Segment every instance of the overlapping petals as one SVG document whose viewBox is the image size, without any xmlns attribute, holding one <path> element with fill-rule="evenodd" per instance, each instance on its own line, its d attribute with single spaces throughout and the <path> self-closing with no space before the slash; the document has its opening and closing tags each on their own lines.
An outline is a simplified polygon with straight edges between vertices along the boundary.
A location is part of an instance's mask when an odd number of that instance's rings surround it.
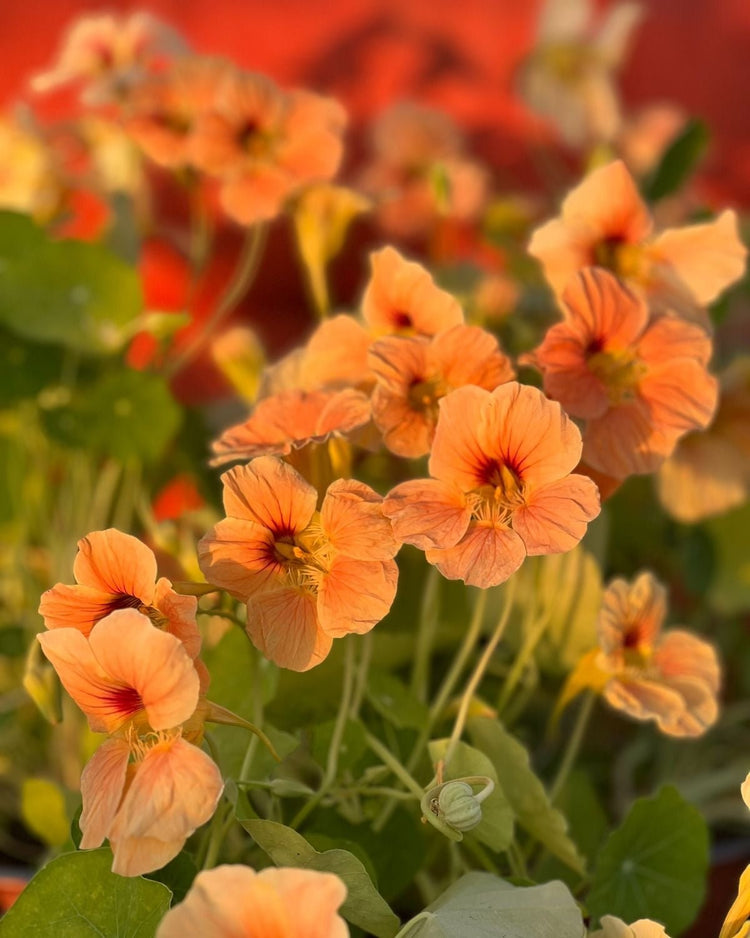
<svg viewBox="0 0 750 938">
<path fill-rule="evenodd" d="M 188 938 L 199 935 L 203 938 L 346 938 L 349 933 L 346 923 L 336 912 L 346 897 L 346 887 L 335 874 L 291 868 L 270 868 L 257 872 L 245 866 L 225 865 L 199 873 L 184 901 L 170 910 L 162 921 L 157 931 L 157 938 Z"/>
<path fill-rule="evenodd" d="M 615 916 L 606 915 L 601 918 L 602 929 L 592 933 L 591 938 L 669 938 L 663 926 L 649 919 L 641 919 L 629 925 Z"/>
<path fill-rule="evenodd" d="M 392 559 L 399 546 L 382 511 L 380 497 L 365 484 L 354 480 L 339 480 L 330 486 L 317 513 L 317 492 L 291 466 L 271 457 L 259 457 L 246 466 L 236 467 L 223 475 L 225 517 L 199 543 L 199 559 L 206 578 L 248 604 L 248 634 L 257 647 L 278 665 L 300 671 L 315 666 L 329 653 L 332 637 L 369 631 L 389 610 L 396 591 L 397 567 Z"/>
<path fill-rule="evenodd" d="M 462 579 L 468 584 L 485 588 L 503 582 L 519 567 L 527 555 L 563 552 L 575 546 L 585 533 L 587 525 L 599 512 L 598 489 L 589 478 L 570 474 L 580 459 L 581 441 L 580 432 L 557 404 L 549 401 L 539 390 L 510 381 L 491 392 L 472 386 L 456 389 L 440 401 L 440 414 L 429 464 L 432 479 L 411 481 L 395 487 L 386 498 L 383 511 L 391 518 L 397 538 L 426 550 L 426 558 L 447 577 Z"/>
<path fill-rule="evenodd" d="M 654 471 L 673 450 L 679 438 L 690 430 L 704 428 L 710 423 L 718 400 L 718 381 L 705 369 L 711 354 L 711 340 L 699 326 L 672 317 L 650 320 L 645 302 L 604 269 L 587 267 L 575 276 L 563 293 L 567 320 L 550 328 L 541 345 L 528 359 L 543 371 L 545 391 L 574 416 L 585 420 L 583 459 L 599 472 L 617 478 Z"/>
</svg>

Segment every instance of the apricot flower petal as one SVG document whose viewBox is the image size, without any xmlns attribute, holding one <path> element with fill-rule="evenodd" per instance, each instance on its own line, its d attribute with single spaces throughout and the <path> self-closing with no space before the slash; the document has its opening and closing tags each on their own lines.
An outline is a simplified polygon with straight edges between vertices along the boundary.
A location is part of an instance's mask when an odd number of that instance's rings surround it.
<svg viewBox="0 0 750 938">
<path fill-rule="evenodd" d="M 252 642 L 265 656 L 281 667 L 297 671 L 306 671 L 320 663 L 330 653 L 332 638 L 319 629 L 315 594 L 291 588 L 282 588 L 261 594 L 251 599 L 247 609 L 247 632 Z"/>
<path fill-rule="evenodd" d="M 654 654 L 654 662 L 664 676 L 668 678 L 688 676 L 694 678 L 699 678 L 714 695 L 718 694 L 721 677 L 721 670 L 716 650 L 712 644 L 682 629 L 670 629 L 659 642 Z"/>
<path fill-rule="evenodd" d="M 439 403 L 439 418 L 429 462 L 430 474 L 443 482 L 456 484 L 465 493 L 485 483 L 482 471 L 486 462 L 481 424 L 490 393 L 476 386 L 464 386 L 443 397 Z"/>
<path fill-rule="evenodd" d="M 676 442 L 675 435 L 666 436 L 659 428 L 654 426 L 647 403 L 640 397 L 631 402 L 623 404 L 588 423 L 584 432 L 583 459 L 595 469 L 614 478 L 621 478 L 633 474 L 646 474 L 656 470 L 673 449 Z"/>
<path fill-rule="evenodd" d="M 604 690 L 604 697 L 611 706 L 638 720 L 655 720 L 663 732 L 669 732 L 669 728 L 675 726 L 680 716 L 685 711 L 685 701 L 679 692 L 658 681 L 624 675 L 620 675 L 611 680 Z"/>
<path fill-rule="evenodd" d="M 638 243 L 651 232 L 652 223 L 648 208 L 641 198 L 633 178 L 622 160 L 616 160 L 589 173 L 580 184 L 567 195 L 561 206 L 561 215 L 566 222 L 587 224 L 600 239 L 616 236 L 629 243 Z"/>
<path fill-rule="evenodd" d="M 383 499 L 367 485 L 359 481 L 341 479 L 329 486 L 321 508 L 321 525 L 332 546 L 340 553 L 354 559 L 370 561 L 384 561 L 392 558 L 401 546 L 393 534 L 390 521 L 384 514 L 382 509 Z"/>
<path fill-rule="evenodd" d="M 40 602 L 39 611 L 48 629 L 65 628 L 75 628 L 87 636 L 95 624 L 111 612 L 128 604 L 134 604 L 136 600 L 117 594 L 105 592 L 97 588 L 79 585 L 57 584 L 42 595 Z"/>
<path fill-rule="evenodd" d="M 459 543 L 453 547 L 443 550 L 427 550 L 425 554 L 427 561 L 435 565 L 447 579 L 462 579 L 467 585 L 485 588 L 497 585 L 505 581 L 519 568 L 526 556 L 524 545 L 519 535 L 507 527 L 472 523 Z"/>
<path fill-rule="evenodd" d="M 465 535 L 471 518 L 471 513 L 464 493 L 454 484 L 433 479 L 422 479 L 401 483 L 389 492 L 383 504 L 383 513 L 391 519 L 395 538 L 423 549 L 452 547 Z"/>
<path fill-rule="evenodd" d="M 606 270 L 595 267 L 587 267 L 580 271 L 570 280 L 563 293 L 562 299 L 572 319 L 579 321 L 579 325 L 584 328 L 590 341 L 603 341 L 606 348 L 618 348 L 627 347 L 639 337 L 648 324 L 649 314 L 647 304 Z"/>
<path fill-rule="evenodd" d="M 156 560 L 152 551 L 137 538 L 114 529 L 92 532 L 78 542 L 78 551 L 73 568 L 75 579 L 79 584 L 111 593 L 137 597 L 146 605 L 151 605 L 157 572 Z"/>
<path fill-rule="evenodd" d="M 363 634 L 371 630 L 389 611 L 395 597 L 399 570 L 393 560 L 387 560 L 383 562 L 358 560 L 338 555 L 333 561 L 329 571 L 322 579 L 318 593 L 317 608 L 320 626 L 326 634 L 332 637 L 339 637 L 352 633 Z"/>
<path fill-rule="evenodd" d="M 600 510 L 599 493 L 593 481 L 586 476 L 574 474 L 534 490 L 528 496 L 525 504 L 513 513 L 512 526 L 524 542 L 527 554 L 531 555 L 566 552 L 576 546 L 586 532 L 587 524 L 598 515 Z"/>
<path fill-rule="evenodd" d="M 640 383 L 639 392 L 648 405 L 652 424 L 668 437 L 672 434 L 672 446 L 666 456 L 670 453 L 680 435 L 690 430 L 705 428 L 711 421 L 718 403 L 718 381 L 697 362 L 686 359 L 678 359 L 656 370 L 644 377 Z"/>
<path fill-rule="evenodd" d="M 219 521 L 198 543 L 198 558 L 201 569 L 209 582 L 226 590 L 237 599 L 244 601 L 257 593 L 275 587 L 285 568 L 275 554 L 273 533 L 263 526 L 252 521 L 229 517 Z"/>
<path fill-rule="evenodd" d="M 306 527 L 315 509 L 318 493 L 292 467 L 280 460 L 269 456 L 261 456 L 247 465 L 234 467 L 222 476 L 224 487 L 224 505 L 227 516 L 252 521 L 281 534 L 297 533 Z"/>
<path fill-rule="evenodd" d="M 99 847 L 108 835 L 109 829 L 119 806 L 125 786 L 130 750 L 128 743 L 123 738 L 113 738 L 105 741 L 95 752 L 83 770 L 81 777 L 81 791 L 83 807 L 78 823 L 82 833 L 80 845 L 82 849 Z"/>
<path fill-rule="evenodd" d="M 162 577 L 156 582 L 153 601 L 155 607 L 167 620 L 164 629 L 180 640 L 191 658 L 196 658 L 201 651 L 202 638 L 196 622 L 197 602 L 197 597 L 178 594 L 171 587 L 170 581 Z"/>
<path fill-rule="evenodd" d="M 598 621 L 598 641 L 605 654 L 609 655 L 621 649 L 628 635 L 630 644 L 653 646 L 656 641 L 666 614 L 667 605 L 665 589 L 650 572 L 644 571 L 637 576 L 632 584 L 622 578 L 616 578 L 609 583 L 604 593 Z"/>
</svg>

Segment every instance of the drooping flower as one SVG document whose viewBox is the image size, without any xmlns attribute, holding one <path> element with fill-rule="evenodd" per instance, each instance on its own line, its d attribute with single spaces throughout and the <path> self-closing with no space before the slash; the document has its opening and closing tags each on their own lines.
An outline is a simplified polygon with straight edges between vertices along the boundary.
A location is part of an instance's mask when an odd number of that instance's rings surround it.
<svg viewBox="0 0 750 938">
<path fill-rule="evenodd" d="M 235 467 L 223 475 L 225 517 L 198 544 L 200 565 L 207 579 L 247 604 L 247 631 L 254 644 L 269 658 L 282 667 L 303 671 L 321 662 L 329 653 L 333 638 L 352 633 L 364 634 L 387 614 L 395 595 L 398 570 L 393 558 L 399 546 L 381 509 L 382 498 L 366 485 L 354 480 L 339 480 L 329 486 L 320 509 L 316 512 L 317 492 L 290 465 L 272 457 L 261 456 L 244 466 Z"/>
<path fill-rule="evenodd" d="M 597 627 L 599 650 L 586 657 L 579 667 L 580 675 L 569 678 L 569 683 L 576 685 L 576 691 L 590 685 L 600 691 L 611 706 L 638 720 L 654 720 L 663 733 L 674 736 L 699 736 L 715 722 L 718 716 L 718 694 L 720 683 L 720 667 L 715 649 L 711 644 L 682 629 L 661 630 L 666 613 L 666 592 L 650 572 L 641 572 L 631 584 L 620 578 L 613 580 L 605 591 Z"/>
<path fill-rule="evenodd" d="M 362 315 L 372 334 L 379 335 L 399 333 L 432 336 L 464 321 L 463 311 L 454 297 L 437 286 L 428 271 L 418 263 L 408 261 L 392 247 L 386 247 L 370 255 L 372 273 L 362 300 Z"/>
<path fill-rule="evenodd" d="M 475 326 L 457 325 L 429 339 L 417 336 L 392 336 L 379 339 L 370 348 L 368 359 L 370 368 L 377 378 L 372 397 L 372 411 L 374 422 L 383 435 L 385 445 L 399 456 L 418 457 L 429 452 L 437 423 L 439 400 L 452 390 L 469 384 L 491 390 L 514 377 L 515 373 L 509 360 L 500 350 L 495 336 Z"/>
<path fill-rule="evenodd" d="M 148 13 L 142 11 L 121 17 L 110 14 L 94 14 L 77 19 L 67 32 L 55 66 L 51 70 L 33 77 L 32 86 L 35 91 L 45 92 L 70 83 L 80 83 L 83 88 L 83 99 L 86 103 L 96 104 L 122 98 L 136 84 L 161 63 L 185 50 L 185 42 L 175 31 Z"/>
<path fill-rule="evenodd" d="M 196 622 L 197 598 L 177 594 L 171 587 L 170 581 L 164 577 L 157 579 L 157 564 L 153 552 L 136 538 L 113 528 L 92 532 L 78 542 L 78 550 L 73 569 L 76 585 L 57 584 L 42 595 L 39 610 L 48 629 L 75 628 L 87 636 L 97 622 L 115 610 L 133 608 L 146 615 L 154 626 L 176 636 L 185 646 L 190 656 L 196 658 L 200 652 L 201 638 Z"/>
<path fill-rule="evenodd" d="M 562 404 L 570 415 L 585 420 L 583 459 L 597 471 L 616 478 L 654 471 L 675 448 L 678 439 L 690 430 L 705 428 L 712 418 L 717 401 L 718 383 L 705 369 L 712 352 L 711 341 L 702 328 L 677 318 L 662 317 L 650 322 L 645 302 L 602 268 L 586 268 L 575 276 L 562 295 L 567 319 L 549 329 L 541 345 L 527 360 L 543 371 L 545 393 Z"/>
<path fill-rule="evenodd" d="M 705 324 L 707 319 L 703 308 L 743 274 L 747 252 L 739 237 L 736 213 L 727 209 L 713 221 L 667 230 L 655 236 L 649 211 L 624 163 L 619 160 L 591 172 L 563 201 L 560 217 L 548 222 L 533 233 L 528 250 L 542 265 L 546 278 L 559 297 L 577 270 L 592 266 L 605 267 L 633 288 L 647 296 L 653 311 L 676 313 Z"/>
<path fill-rule="evenodd" d="M 539 390 L 510 381 L 490 392 L 472 385 L 456 389 L 439 401 L 440 412 L 429 464 L 432 478 L 405 482 L 395 487 L 386 498 L 383 511 L 392 519 L 395 536 L 426 551 L 426 559 L 437 566 L 444 576 L 483 588 L 502 583 L 519 567 L 527 555 L 564 552 L 574 547 L 585 534 L 587 525 L 600 511 L 597 488 L 588 477 L 571 474 L 581 455 L 581 434 L 557 403 L 548 400 Z"/>
<path fill-rule="evenodd" d="M 592 933 L 590 938 L 669 938 L 663 926 L 649 919 L 641 919 L 629 925 L 615 916 L 606 915 L 601 918 L 602 929 Z"/>
<path fill-rule="evenodd" d="M 346 897 L 346 886 L 335 874 L 291 868 L 268 868 L 257 872 L 247 866 L 223 865 L 198 874 L 183 902 L 170 909 L 158 927 L 156 938 L 188 938 L 194 934 L 205 938 L 326 938 L 349 938 L 348 926 L 336 912 Z"/>
<path fill-rule="evenodd" d="M 179 638 L 154 628 L 147 617 L 134 609 L 122 609 L 112 612 L 92 627 L 88 637 L 76 628 L 57 628 L 37 635 L 42 648 L 65 688 L 87 717 L 91 730 L 111 734 L 85 767 L 81 780 L 83 811 L 80 820 L 83 848 L 98 847 L 107 836 L 113 849 L 113 871 L 125 875 L 138 875 L 160 868 L 178 853 L 189 835 L 212 816 L 224 786 L 217 765 L 188 738 L 199 741 L 203 722 L 196 714 L 201 683 L 193 662 Z"/>
<path fill-rule="evenodd" d="M 336 101 L 305 91 L 284 92 L 265 76 L 238 72 L 223 84 L 212 109 L 197 119 L 192 140 L 192 160 L 198 168 L 220 179 L 220 201 L 227 214 L 241 224 L 247 225 L 277 216 L 288 197 L 307 183 L 330 179 L 337 171 L 343 151 L 342 136 L 346 120 L 342 107 Z"/>
<path fill-rule="evenodd" d="M 564 140 L 571 146 L 584 146 L 612 140 L 620 128 L 621 120 L 620 105 L 614 81 L 615 74 L 623 62 L 632 33 L 642 16 L 643 10 L 640 4 L 631 2 L 615 2 L 597 22 L 595 5 L 589 0 L 546 0 L 540 11 L 535 46 L 522 67 L 520 87 L 522 96 L 532 109 L 555 124 Z"/>
</svg>

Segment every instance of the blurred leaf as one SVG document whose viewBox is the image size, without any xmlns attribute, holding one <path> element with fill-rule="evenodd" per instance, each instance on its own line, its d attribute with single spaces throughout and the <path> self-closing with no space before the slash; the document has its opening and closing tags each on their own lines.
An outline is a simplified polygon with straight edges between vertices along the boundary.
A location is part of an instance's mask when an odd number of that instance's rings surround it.
<svg viewBox="0 0 750 938">
<path fill-rule="evenodd" d="M 29 342 L 0 327 L 0 408 L 7 408 L 21 400 L 35 397 L 43 389 L 60 381 L 64 352 L 59 347 Z"/>
<path fill-rule="evenodd" d="M 387 672 L 371 669 L 368 675 L 366 694 L 367 699 L 384 718 L 399 728 L 410 728 L 421 729 L 428 720 L 428 708 L 412 694 L 401 681 Z"/>
<path fill-rule="evenodd" d="M 2 211 L 0 215 L 0 322 L 17 335 L 34 341 L 57 344 L 85 353 L 108 354 L 120 349 L 126 337 L 126 328 L 141 311 L 142 297 L 139 278 L 136 271 L 102 246 L 78 241 L 53 241 L 26 216 Z"/>
<path fill-rule="evenodd" d="M 91 386 L 79 389 L 67 405 L 42 411 L 43 425 L 49 436 L 64 446 L 91 450 L 124 461 L 135 458 L 148 462 L 157 462 L 178 430 L 181 420 L 181 410 L 172 397 L 163 377 L 133 370 L 115 370 L 104 375 Z"/>
<path fill-rule="evenodd" d="M 521 826 L 574 871 L 584 874 L 585 863 L 568 834 L 568 826 L 564 815 L 552 805 L 542 783 L 531 768 L 529 754 L 519 741 L 512 737 L 498 721 L 485 718 L 472 718 L 467 723 L 469 733 L 473 741 L 490 759 L 494 765 L 503 790 Z"/>
<path fill-rule="evenodd" d="M 33 640 L 30 645 L 22 682 L 24 688 L 38 708 L 44 718 L 54 725 L 60 723 L 62 719 L 61 686 L 59 679 L 53 667 L 44 655 L 37 640 Z"/>
<path fill-rule="evenodd" d="M 340 910 L 343 918 L 380 938 L 390 938 L 398 931 L 399 921 L 388 905 L 375 888 L 362 863 L 348 851 L 336 849 L 320 853 L 311 846 L 306 839 L 292 829 L 273 821 L 254 819 L 240 819 L 241 823 L 257 843 L 271 858 L 276 865 L 331 872 L 339 876 L 347 886 L 347 897 Z"/>
<path fill-rule="evenodd" d="M 345 725 L 343 735 L 338 752 L 338 766 L 339 772 L 353 769 L 368 750 L 364 727 L 359 720 L 353 721 L 349 719 Z M 315 727 L 312 753 L 317 762 L 321 765 L 326 765 L 328 753 L 336 722 L 335 720 L 331 720 Z"/>
<path fill-rule="evenodd" d="M 693 921 L 703 901 L 709 857 L 709 839 L 705 821 L 698 810 L 683 799 L 674 787 L 666 786 L 654 797 L 637 800 L 621 826 L 611 834 L 598 856 L 587 906 L 595 918 L 609 913 L 630 922 L 643 917 L 650 917 L 664 924 L 670 935 L 678 935 Z"/>
<path fill-rule="evenodd" d="M 647 201 L 654 202 L 678 191 L 695 169 L 698 163 L 705 153 L 711 137 L 707 125 L 699 119 L 690 119 L 668 147 L 659 164 L 642 186 Z"/>
<path fill-rule="evenodd" d="M 28 778 L 23 781 L 21 792 L 21 814 L 25 824 L 40 840 L 51 846 L 61 846 L 67 842 L 69 835 L 69 824 L 64 794 L 60 787 L 52 781 L 41 778 Z"/>
<path fill-rule="evenodd" d="M 465 834 L 466 837 L 474 837 L 495 852 L 500 852 L 506 849 L 513 839 L 514 829 L 514 812 L 498 779 L 497 769 L 484 753 L 459 740 L 449 763 L 445 768 L 443 781 L 447 781 L 473 775 L 490 777 L 495 784 L 493 792 L 482 802 L 482 820 L 478 826 Z M 445 755 L 449 739 L 432 740 L 429 744 L 430 760 L 436 764 Z"/>
<path fill-rule="evenodd" d="M 713 542 L 715 563 L 714 576 L 708 592 L 708 601 L 713 609 L 722 613 L 731 614 L 750 609 L 750 539 L 747 532 L 750 528 L 750 502 L 741 508 L 706 522 L 705 527 Z"/>
<path fill-rule="evenodd" d="M 183 850 L 161 869 L 145 874 L 145 879 L 164 884 L 171 892 L 173 897 L 172 904 L 182 901 L 190 888 L 198 870 L 194 860 L 188 853 Z"/>
<path fill-rule="evenodd" d="M 554 882 L 528 887 L 516 887 L 489 873 L 475 871 L 463 876 L 405 928 L 404 933 L 410 938 L 554 938 L 582 938 L 585 931 L 580 911 L 574 898 L 562 883 Z"/>
<path fill-rule="evenodd" d="M 0 923 L 0 935 L 4 938 L 154 938 L 157 926 L 170 906 L 170 891 L 162 884 L 148 881 L 140 877 L 124 877 L 111 873 L 112 853 L 107 849 L 66 854 L 51 861 L 35 876 Z"/>
</svg>

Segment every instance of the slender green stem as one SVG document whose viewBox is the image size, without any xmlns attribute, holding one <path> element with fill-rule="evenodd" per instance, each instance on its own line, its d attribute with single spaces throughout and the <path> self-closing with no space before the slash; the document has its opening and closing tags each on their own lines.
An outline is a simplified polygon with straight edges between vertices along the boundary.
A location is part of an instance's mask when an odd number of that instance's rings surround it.
<svg viewBox="0 0 750 938">
<path fill-rule="evenodd" d="M 325 774 L 318 790 L 297 813 L 290 826 L 295 830 L 314 809 L 333 785 L 337 775 L 339 753 L 347 721 L 349 717 L 354 681 L 354 641 L 350 637 L 345 643 L 345 653 L 342 694 L 331 740 L 329 747 Z"/>
<path fill-rule="evenodd" d="M 263 721 L 263 690 L 259 666 L 259 653 L 253 649 L 250 679 L 253 687 L 253 723 L 259 727 Z M 258 735 L 252 734 L 244 756 L 237 781 L 241 782 L 246 778 L 251 766 L 259 740 Z"/>
<path fill-rule="evenodd" d="M 205 610 L 201 609 L 197 609 L 197 615 L 201 615 L 209 617 L 216 617 L 223 618 L 237 625 L 243 629 L 245 628 L 245 622 L 240 619 L 239 617 L 228 611 L 214 608 Z"/>
<path fill-rule="evenodd" d="M 557 773 L 549 791 L 550 800 L 554 802 L 561 792 L 578 755 L 596 700 L 596 696 L 592 691 L 587 691 L 580 706 L 572 732 L 570 736 Z"/>
<path fill-rule="evenodd" d="M 493 655 L 503 635 L 508 622 L 513 604 L 516 582 L 516 578 L 512 577 L 507 583 L 505 592 L 503 609 L 496 627 L 479 660 L 465 688 L 459 705 L 459 709 L 442 763 L 446 766 L 450 761 L 463 731 L 473 697 L 483 677 Z"/>
<path fill-rule="evenodd" d="M 511 869 L 513 875 L 519 878 L 529 879 L 525 857 L 516 840 L 514 840 L 508 845 L 507 854 Z"/>
<path fill-rule="evenodd" d="M 414 665 L 411 677 L 411 688 L 416 697 L 422 701 L 427 699 L 429 680 L 430 661 L 435 634 L 437 629 L 440 574 L 435 566 L 430 565 L 427 575 L 421 608 L 417 634 Z"/>
<path fill-rule="evenodd" d="M 210 336 L 246 293 L 253 280 L 258 268 L 267 233 L 267 225 L 260 223 L 248 230 L 235 273 L 227 288 L 201 332 L 172 360 L 164 370 L 169 378 L 183 368 L 198 354 Z"/>
<path fill-rule="evenodd" d="M 220 850 L 227 832 L 235 821 L 232 803 L 224 802 L 216 812 L 211 822 L 208 834 L 206 851 L 200 869 L 209 869 L 216 865 Z"/>
<path fill-rule="evenodd" d="M 528 628 L 524 628 L 524 640 L 513 664 L 505 680 L 500 692 L 497 709 L 502 714 L 518 684 L 537 645 L 545 633 L 550 617 L 550 613 L 548 610 L 535 620 Z"/>
<path fill-rule="evenodd" d="M 339 792 L 343 795 L 357 794 L 368 796 L 377 796 L 381 795 L 397 799 L 397 800 L 412 801 L 417 797 L 415 793 L 386 786 L 353 785 L 331 790 L 334 792 Z"/>
<path fill-rule="evenodd" d="M 368 731 L 365 731 L 365 738 L 368 745 L 372 750 L 404 785 L 417 797 L 421 800 L 425 790 L 419 784 L 409 773 L 405 767 L 397 760 L 386 746 L 376 737 Z"/>
<path fill-rule="evenodd" d="M 357 719 L 364 697 L 372 655 L 373 645 L 373 635 L 371 631 L 363 635 L 360 643 L 361 651 L 358 669 L 357 668 L 356 680 L 350 710 L 350 718 L 353 720 Z"/>
<path fill-rule="evenodd" d="M 472 839 L 464 838 L 462 844 L 479 862 L 484 869 L 499 876 L 499 869 L 493 860 L 478 841 Z"/>
</svg>

